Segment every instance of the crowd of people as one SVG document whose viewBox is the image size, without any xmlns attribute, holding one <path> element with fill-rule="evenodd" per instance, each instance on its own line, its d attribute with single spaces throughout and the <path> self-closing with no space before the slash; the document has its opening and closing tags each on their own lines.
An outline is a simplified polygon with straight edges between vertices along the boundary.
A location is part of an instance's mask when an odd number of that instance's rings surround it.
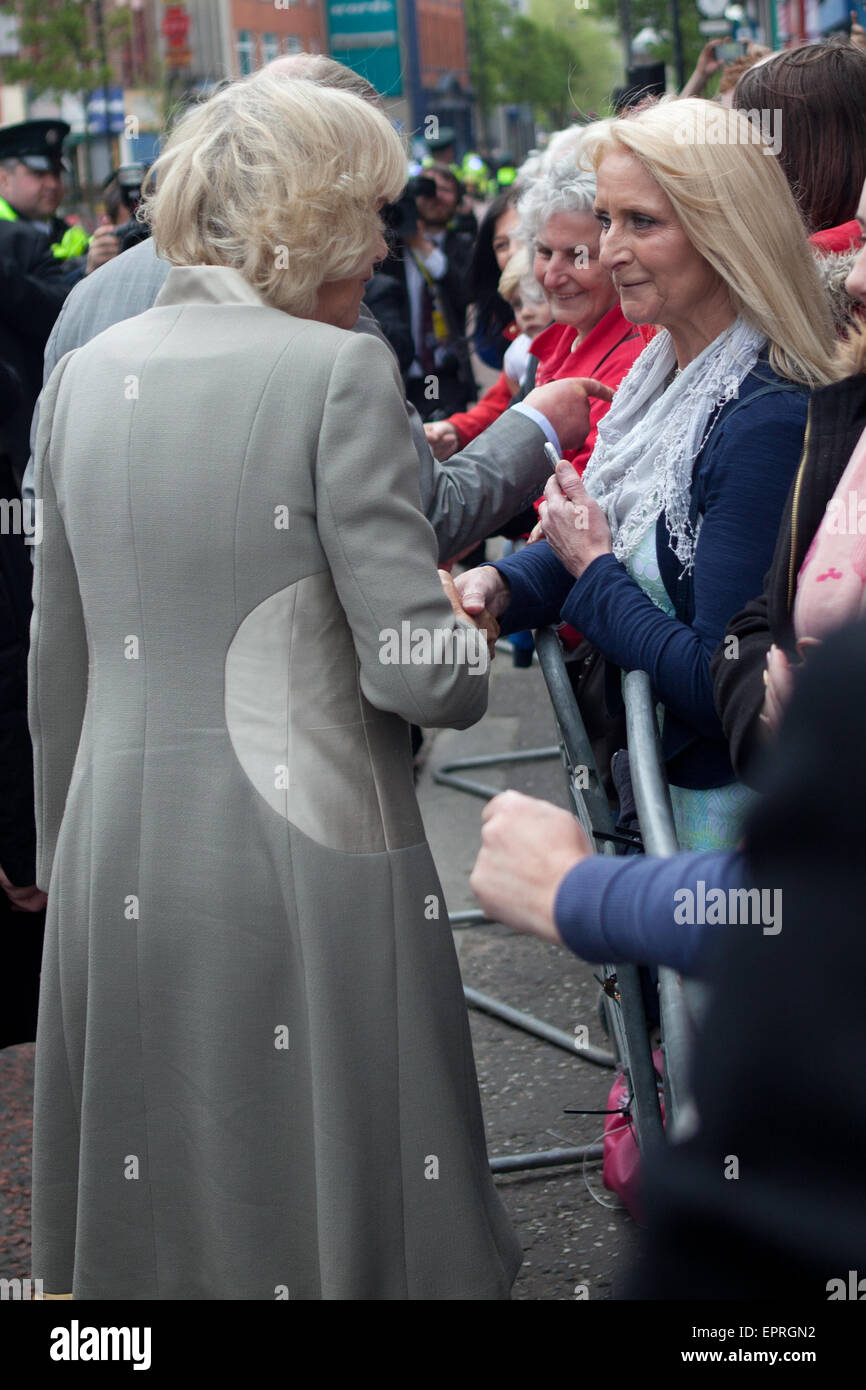
<svg viewBox="0 0 866 1390">
<path fill-rule="evenodd" d="M 63 123 L 33 122 L 0 133 L 0 426 L 6 515 L 22 521 L 2 534 L 3 643 L 0 905 L 12 945 L 0 1005 L 0 1047 L 36 1037 L 32 1272 L 52 1299 L 507 1299 L 522 1257 L 490 1176 L 472 1048 L 451 930 L 414 793 L 412 728 L 469 727 L 485 714 L 490 651 L 499 636 L 556 624 L 607 792 L 625 824 L 631 791 L 619 673 L 646 670 L 655 696 L 680 855 L 597 856 L 569 812 L 509 791 L 486 806 L 472 887 L 488 916 L 595 961 L 666 965 L 711 981 L 713 1003 L 694 1045 L 699 1134 L 656 1157 L 646 1176 L 655 1240 L 630 1289 L 634 1297 L 760 1296 L 769 1279 L 826 1281 L 862 1251 L 862 1143 L 831 1122 L 840 1186 L 832 1201 L 767 1131 L 797 1145 L 786 1088 L 756 1118 L 742 1081 L 757 1055 L 769 1069 L 819 1003 L 790 1004 L 862 953 L 857 918 L 864 824 L 846 788 L 866 753 L 859 717 L 866 497 L 866 53 L 847 40 L 748 55 L 708 101 L 706 61 L 687 90 L 557 134 L 488 206 L 473 206 L 454 167 L 436 160 L 409 179 L 405 147 L 365 79 L 327 58 L 288 57 L 220 90 L 177 120 L 152 171 L 115 170 L 101 227 L 82 246 L 59 226 Z M 784 932 L 730 934 L 676 917 L 678 896 L 697 886 L 783 892 Z M 863 1027 L 855 1020 L 801 1084 L 815 1103 L 853 1086 Z M 755 1156 L 734 1201 L 719 1155 Z M 817 945 L 814 919 L 832 877 L 841 890 Z M 414 655 L 384 657 L 384 634 L 407 633 Z M 484 543 L 499 535 L 513 552 L 489 564 Z M 499 373 L 478 400 L 475 360 Z M 711 1043 L 734 1026 L 746 1040 L 727 1051 Z M 760 1016 L 776 976 L 786 997 Z"/>
</svg>

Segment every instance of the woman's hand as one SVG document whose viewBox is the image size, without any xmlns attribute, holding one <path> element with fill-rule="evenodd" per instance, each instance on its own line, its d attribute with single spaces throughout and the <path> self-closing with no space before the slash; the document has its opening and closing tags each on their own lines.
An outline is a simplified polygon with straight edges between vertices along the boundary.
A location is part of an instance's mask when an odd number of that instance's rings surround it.
<svg viewBox="0 0 866 1390">
<path fill-rule="evenodd" d="M 470 886 L 486 915 L 493 920 L 560 945 L 561 938 L 554 921 L 553 910 L 557 890 L 564 874 L 593 852 L 584 833 L 571 814 L 549 803 L 512 791 L 508 791 L 493 798 L 484 809 L 482 816 L 482 845 L 470 878 Z"/>
<path fill-rule="evenodd" d="M 587 494 L 581 479 L 572 465 L 561 459 L 554 474 L 547 482 L 544 492 L 544 499 L 539 508 L 539 520 L 547 540 L 562 563 L 575 578 L 579 578 L 590 563 L 601 555 L 611 553 L 611 536 L 606 517 L 596 501 Z"/>
<path fill-rule="evenodd" d="M 794 683 L 794 674 L 784 651 L 773 644 L 767 653 L 766 666 L 763 676 L 765 687 L 765 700 L 759 717 L 771 736 L 777 734 L 784 712 L 790 700 Z"/>
<path fill-rule="evenodd" d="M 37 913 L 43 910 L 47 903 L 47 895 L 35 885 L 19 886 L 13 885 L 0 866 L 0 886 L 5 892 L 12 906 L 13 911 Z"/>
<path fill-rule="evenodd" d="M 715 57 L 715 51 L 716 45 L 724 40 L 724 34 L 721 39 L 717 37 L 709 40 L 701 50 L 694 72 L 680 93 L 680 98 L 701 96 L 705 89 L 710 78 L 724 67 L 724 63 Z"/>
<path fill-rule="evenodd" d="M 448 420 L 423 424 L 424 432 L 434 457 L 441 462 L 446 460 L 459 450 L 460 440 L 456 430 Z"/>
</svg>

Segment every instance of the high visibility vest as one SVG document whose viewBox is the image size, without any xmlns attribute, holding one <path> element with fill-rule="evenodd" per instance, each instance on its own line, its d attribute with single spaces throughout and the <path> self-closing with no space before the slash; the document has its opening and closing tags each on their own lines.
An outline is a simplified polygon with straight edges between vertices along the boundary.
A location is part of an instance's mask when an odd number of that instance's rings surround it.
<svg viewBox="0 0 866 1390">
<path fill-rule="evenodd" d="M 79 256 L 86 255 L 90 242 L 90 238 L 81 226 L 75 225 L 66 228 L 59 240 L 52 243 L 51 248 L 53 254 L 56 258 L 64 260 Z M 0 220 L 14 221 L 21 220 L 19 214 L 0 196 Z"/>
</svg>

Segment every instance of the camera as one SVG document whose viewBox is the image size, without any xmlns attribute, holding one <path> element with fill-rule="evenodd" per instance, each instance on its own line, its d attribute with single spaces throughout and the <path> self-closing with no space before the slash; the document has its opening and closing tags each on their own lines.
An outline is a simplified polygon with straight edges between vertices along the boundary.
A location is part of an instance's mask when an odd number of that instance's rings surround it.
<svg viewBox="0 0 866 1390">
<path fill-rule="evenodd" d="M 410 178 L 399 199 L 383 207 L 381 214 L 388 234 L 388 241 L 406 241 L 417 233 L 418 228 L 417 197 L 434 199 L 438 193 L 435 179 L 421 173 Z"/>
</svg>

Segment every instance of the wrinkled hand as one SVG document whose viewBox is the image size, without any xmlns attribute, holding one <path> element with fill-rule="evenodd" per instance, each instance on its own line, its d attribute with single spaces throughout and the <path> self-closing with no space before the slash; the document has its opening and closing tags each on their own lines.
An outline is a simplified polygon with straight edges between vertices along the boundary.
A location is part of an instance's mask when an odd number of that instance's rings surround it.
<svg viewBox="0 0 866 1390">
<path fill-rule="evenodd" d="M 108 217 L 104 217 L 94 233 L 88 251 L 85 268 L 85 275 L 89 274 L 111 259 L 119 254 L 119 245 L 117 237 Z"/>
<path fill-rule="evenodd" d="M 578 579 L 591 562 L 600 555 L 611 553 L 611 537 L 607 519 L 596 501 L 590 497 L 574 467 L 562 459 L 544 489 L 544 499 L 539 508 L 539 520 L 546 538 L 562 563 Z"/>
<path fill-rule="evenodd" d="M 509 604 L 511 595 L 510 587 L 499 571 L 488 564 L 465 572 L 456 579 L 455 584 L 463 610 L 472 620 L 486 612 L 494 619 L 499 619 Z"/>
<path fill-rule="evenodd" d="M 593 852 L 584 833 L 571 814 L 549 803 L 509 790 L 495 797 L 487 804 L 482 815 L 482 844 L 470 878 L 470 886 L 486 915 L 515 929 L 561 945 L 562 939 L 555 925 L 553 909 L 557 891 L 564 874 Z"/>
<path fill-rule="evenodd" d="M 441 462 L 446 460 L 459 450 L 460 440 L 456 430 L 450 422 L 446 420 L 424 424 L 424 432 L 434 457 Z"/>
<path fill-rule="evenodd" d="M 467 621 L 485 634 L 490 660 L 495 659 L 495 643 L 499 635 L 499 625 L 492 613 L 483 607 L 477 612 L 470 613 L 464 606 L 454 580 L 447 570 L 439 569 L 438 573 L 446 595 L 448 597 L 455 615 Z"/>
<path fill-rule="evenodd" d="M 590 429 L 590 418 L 589 411 L 591 399 L 596 398 L 610 402 L 613 398 L 613 390 L 601 381 L 585 378 L 567 378 L 533 388 L 524 399 L 523 404 L 532 407 L 547 417 L 559 439 L 561 448 L 567 450 L 578 450 L 583 446 Z"/>
<path fill-rule="evenodd" d="M 775 735 L 778 731 L 785 710 L 790 700 L 794 684 L 794 674 L 785 652 L 773 644 L 767 654 L 765 670 L 763 674 L 765 689 L 764 703 L 759 717 L 769 734 Z"/>
</svg>

